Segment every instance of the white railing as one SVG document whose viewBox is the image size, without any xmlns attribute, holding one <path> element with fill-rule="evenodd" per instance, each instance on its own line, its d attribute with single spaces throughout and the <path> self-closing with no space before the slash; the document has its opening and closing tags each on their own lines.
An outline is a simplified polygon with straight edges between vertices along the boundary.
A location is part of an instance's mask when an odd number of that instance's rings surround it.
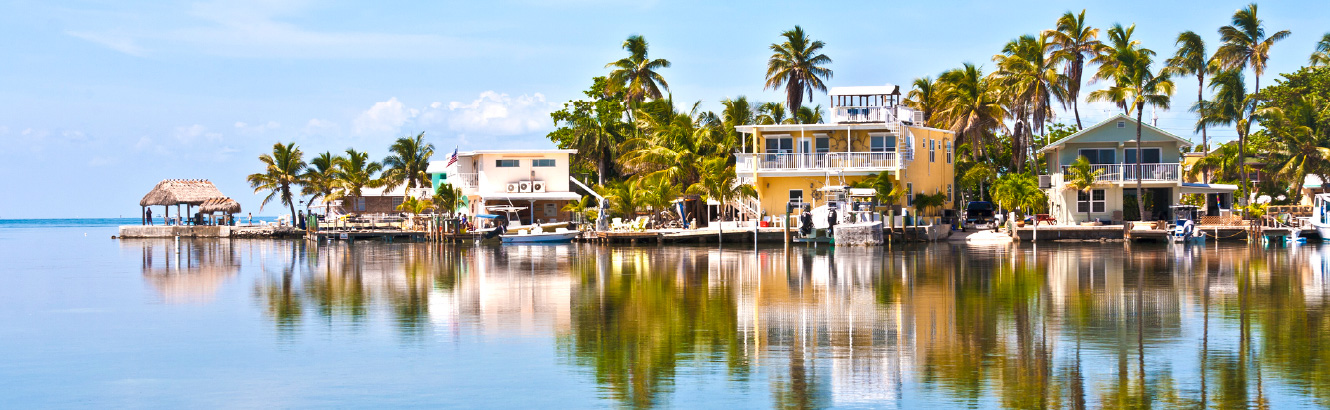
<svg viewBox="0 0 1330 410">
<path fill-rule="evenodd" d="M 769 170 L 805 170 L 828 169 L 881 169 L 896 168 L 900 167 L 899 156 L 894 152 L 856 152 L 848 153 L 841 152 L 837 153 L 785 153 L 751 154 L 742 153 L 736 154 L 736 172 L 747 172 Z"/>
<path fill-rule="evenodd" d="M 1140 165 L 1141 180 L 1156 182 L 1160 181 L 1177 182 L 1181 180 L 1181 169 L 1180 164 L 1170 163 L 1146 163 Z M 1136 164 L 1100 164 L 1091 166 L 1093 170 L 1100 171 L 1097 181 L 1102 182 L 1125 182 L 1137 180 Z M 1062 169 L 1063 174 L 1069 173 L 1070 166 L 1064 165 Z"/>
<path fill-rule="evenodd" d="M 835 122 L 895 122 L 894 111 L 894 107 L 888 106 L 840 106 L 833 108 L 832 117 Z"/>
<path fill-rule="evenodd" d="M 452 174 L 447 177 L 447 182 L 458 188 L 468 189 L 467 188 L 473 189 L 478 187 L 478 173 L 459 173 L 457 174 Z"/>
</svg>

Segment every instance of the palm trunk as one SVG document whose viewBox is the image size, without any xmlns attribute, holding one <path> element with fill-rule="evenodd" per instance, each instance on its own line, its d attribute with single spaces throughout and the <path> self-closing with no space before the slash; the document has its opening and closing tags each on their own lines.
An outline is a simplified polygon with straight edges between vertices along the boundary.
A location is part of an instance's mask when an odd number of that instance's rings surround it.
<svg viewBox="0 0 1330 410">
<path fill-rule="evenodd" d="M 1203 101 L 1204 74 L 1198 74 L 1199 87 L 1198 88 L 1198 103 Z M 1201 133 L 1202 131 L 1202 149 L 1208 153 L 1209 149 L 1208 144 L 1207 127 L 1202 126 Z M 1209 172 L 1208 167 L 1203 167 L 1202 172 L 1202 182 L 1208 184 L 1209 182 Z"/>
<path fill-rule="evenodd" d="M 1140 219 L 1143 223 L 1145 220 L 1143 187 L 1141 171 L 1141 167 L 1143 156 L 1143 152 L 1141 148 L 1142 122 L 1143 112 L 1143 103 L 1138 103 L 1137 106 L 1138 121 L 1136 129 L 1136 160 L 1135 169 L 1137 202 Z"/>
<path fill-rule="evenodd" d="M 296 211 L 293 200 L 289 200 L 287 201 L 291 211 L 292 221 L 293 227 L 299 226 L 298 222 L 296 219 Z M 283 187 L 283 197 L 291 198 L 289 191 L 289 187 Z"/>
</svg>

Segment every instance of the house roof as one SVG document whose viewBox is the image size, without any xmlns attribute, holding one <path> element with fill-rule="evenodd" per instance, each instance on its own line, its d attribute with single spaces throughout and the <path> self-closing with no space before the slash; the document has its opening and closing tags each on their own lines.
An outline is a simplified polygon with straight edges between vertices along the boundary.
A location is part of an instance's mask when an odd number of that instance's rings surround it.
<svg viewBox="0 0 1330 410">
<path fill-rule="evenodd" d="M 239 203 L 232 199 L 225 197 L 219 198 L 210 198 L 200 205 L 199 211 L 206 214 L 208 213 L 221 212 L 231 214 L 240 213 L 242 208 Z"/>
<path fill-rule="evenodd" d="M 1042 153 L 1061 147 L 1064 144 L 1085 135 L 1087 135 L 1099 129 L 1119 120 L 1125 120 L 1134 124 L 1138 122 L 1129 116 L 1119 113 L 1087 128 L 1081 130 L 1075 133 L 1041 149 L 1037 152 Z M 1143 123 L 1143 128 L 1148 129 L 1175 140 L 1185 146 L 1195 145 L 1190 141 L 1151 125 Z"/>
<path fill-rule="evenodd" d="M 200 205 L 209 199 L 226 197 L 210 181 L 200 179 L 196 180 L 168 179 L 160 182 L 140 200 L 140 206 L 152 206 L 163 205 L 168 206 L 181 204 L 194 205 Z"/>
</svg>

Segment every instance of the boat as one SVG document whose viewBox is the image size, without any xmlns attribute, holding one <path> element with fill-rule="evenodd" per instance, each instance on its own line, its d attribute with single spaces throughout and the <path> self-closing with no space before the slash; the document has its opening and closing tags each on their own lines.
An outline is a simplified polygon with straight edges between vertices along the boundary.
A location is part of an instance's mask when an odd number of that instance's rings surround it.
<svg viewBox="0 0 1330 410">
<path fill-rule="evenodd" d="M 1328 240 L 1325 238 L 1330 238 L 1330 208 L 1330 193 L 1323 193 L 1314 196 L 1312 214 L 1308 221 L 1312 227 L 1319 233 L 1323 241 Z"/>
<path fill-rule="evenodd" d="M 520 230 L 513 234 L 504 234 L 500 235 L 501 239 L 503 243 L 567 243 L 572 241 L 579 235 L 579 231 L 570 230 L 563 228 L 556 228 L 555 232 L 532 232 L 528 230 Z"/>
<path fill-rule="evenodd" d="M 1205 243 L 1205 233 L 1198 229 L 1195 219 L 1198 207 L 1193 205 L 1175 205 L 1170 207 L 1173 213 L 1174 217 L 1167 230 L 1170 243 Z"/>
</svg>

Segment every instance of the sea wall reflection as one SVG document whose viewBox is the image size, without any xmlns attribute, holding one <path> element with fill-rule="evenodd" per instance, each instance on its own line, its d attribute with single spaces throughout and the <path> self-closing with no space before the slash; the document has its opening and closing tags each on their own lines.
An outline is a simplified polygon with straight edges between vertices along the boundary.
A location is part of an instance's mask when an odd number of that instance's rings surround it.
<svg viewBox="0 0 1330 410">
<path fill-rule="evenodd" d="M 560 362 L 598 386 L 604 398 L 628 406 L 670 405 L 680 382 L 705 375 L 780 407 L 855 405 L 896 407 L 945 406 L 1090 408 L 1156 405 L 1171 407 L 1330 407 L 1330 360 L 1321 343 L 1330 333 L 1326 302 L 1327 253 L 1318 247 L 1248 247 L 1242 244 L 1201 247 L 1089 244 L 979 248 L 942 244 L 888 248 L 721 249 L 701 247 L 602 247 L 586 245 L 482 247 L 370 243 L 318 245 L 301 242 L 182 242 L 183 250 L 166 252 L 171 243 L 125 243 L 144 254 L 144 279 L 164 294 L 199 294 L 211 272 L 253 285 L 253 297 L 284 342 L 298 341 L 302 333 L 316 330 L 355 333 L 387 329 L 409 346 L 512 339 L 547 341 Z"/>
</svg>

